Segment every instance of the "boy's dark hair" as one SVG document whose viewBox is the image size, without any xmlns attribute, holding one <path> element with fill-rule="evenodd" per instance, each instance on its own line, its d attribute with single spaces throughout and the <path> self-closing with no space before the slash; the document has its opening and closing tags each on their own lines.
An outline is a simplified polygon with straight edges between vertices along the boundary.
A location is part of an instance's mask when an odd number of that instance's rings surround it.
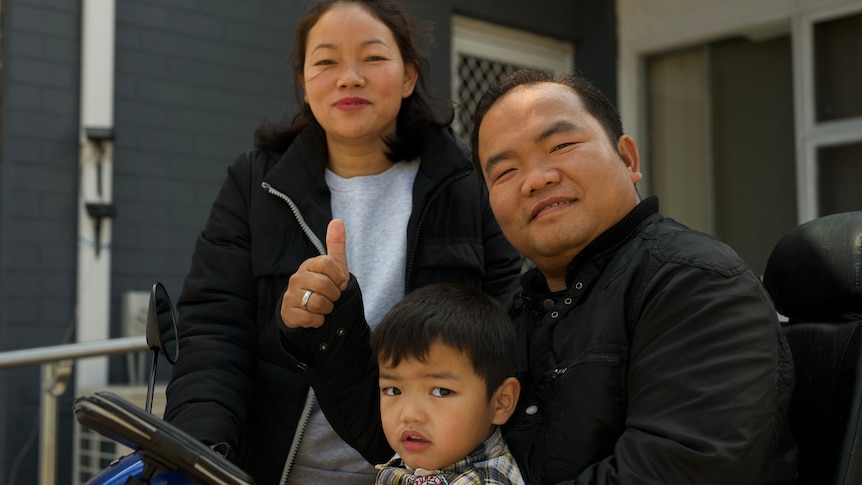
<svg viewBox="0 0 862 485">
<path fill-rule="evenodd" d="M 516 376 L 515 360 L 516 340 L 514 325 L 502 305 L 478 288 L 459 284 L 438 283 L 420 288 L 409 294 L 389 310 L 371 336 L 371 347 L 379 362 L 395 366 L 405 359 L 413 359 L 424 362 L 427 358 L 430 347 L 436 343 L 444 344 L 464 354 L 469 360 L 476 375 L 485 381 L 489 400 L 506 378 Z"/>
<path fill-rule="evenodd" d="M 432 42 L 432 25 L 413 16 L 399 2 L 392 0 L 322 0 L 315 3 L 299 21 L 295 31 L 294 47 L 290 58 L 293 80 L 294 94 L 300 109 L 290 122 L 266 120 L 255 130 L 255 145 L 283 152 L 301 131 L 308 126 L 319 126 L 308 104 L 302 95 L 303 77 L 308 34 L 321 17 L 335 6 L 346 4 L 359 5 L 388 27 L 396 41 L 405 66 L 414 65 L 417 72 L 417 80 L 413 93 L 402 100 L 396 123 L 396 133 L 385 141 L 388 148 L 387 157 L 393 162 L 416 159 L 421 152 L 425 129 L 435 126 L 448 126 L 453 121 L 454 115 L 451 105 L 447 105 L 439 118 L 431 104 L 426 78 L 430 63 L 419 50 Z"/>
<path fill-rule="evenodd" d="M 528 69 L 521 69 L 501 79 L 482 96 L 475 109 L 471 138 L 473 164 L 478 172 L 482 173 L 478 155 L 478 142 L 479 128 L 489 109 L 505 94 L 518 86 L 529 85 L 546 82 L 559 84 L 570 88 L 579 96 L 587 111 L 600 122 L 613 147 L 617 150 L 617 142 L 623 134 L 622 124 L 619 111 L 601 91 L 585 78 L 577 74 L 569 74 L 555 75 L 550 72 Z"/>
</svg>

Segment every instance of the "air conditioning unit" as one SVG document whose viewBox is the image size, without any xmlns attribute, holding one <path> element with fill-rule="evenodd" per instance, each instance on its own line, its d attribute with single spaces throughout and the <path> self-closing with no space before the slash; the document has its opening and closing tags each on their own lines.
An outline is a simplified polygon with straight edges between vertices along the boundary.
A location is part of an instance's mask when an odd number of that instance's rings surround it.
<svg viewBox="0 0 862 485">
<path fill-rule="evenodd" d="M 81 484 L 85 483 L 112 463 L 116 459 L 130 454 L 133 450 L 77 423 L 77 483 Z M 82 393 L 86 395 L 98 391 L 108 391 L 144 409 L 146 402 L 147 386 L 110 386 L 108 387 Z M 164 413 L 166 398 L 164 385 L 155 387 L 152 405 L 152 413 L 157 416 L 162 417 Z"/>
<path fill-rule="evenodd" d="M 121 303 L 121 311 L 120 328 L 122 337 L 139 336 L 145 335 L 146 329 L 146 323 L 149 304 L 149 292 L 143 291 L 128 291 L 122 294 Z M 151 355 L 145 351 L 131 352 L 126 355 L 127 377 L 127 383 L 131 386 L 139 386 L 146 383 L 146 374 L 148 367 L 147 363 Z"/>
</svg>

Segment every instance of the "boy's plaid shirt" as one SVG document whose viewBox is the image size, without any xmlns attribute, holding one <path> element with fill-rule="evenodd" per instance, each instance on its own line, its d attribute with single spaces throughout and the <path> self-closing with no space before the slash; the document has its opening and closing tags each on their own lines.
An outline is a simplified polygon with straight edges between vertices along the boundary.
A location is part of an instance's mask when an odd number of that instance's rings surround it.
<svg viewBox="0 0 862 485">
<path fill-rule="evenodd" d="M 488 439 L 474 450 L 470 455 L 454 464 L 439 470 L 407 469 L 399 456 L 395 455 L 388 463 L 376 466 L 378 472 L 376 485 L 525 485 L 516 463 L 503 439 L 501 432 L 498 428 Z"/>
</svg>

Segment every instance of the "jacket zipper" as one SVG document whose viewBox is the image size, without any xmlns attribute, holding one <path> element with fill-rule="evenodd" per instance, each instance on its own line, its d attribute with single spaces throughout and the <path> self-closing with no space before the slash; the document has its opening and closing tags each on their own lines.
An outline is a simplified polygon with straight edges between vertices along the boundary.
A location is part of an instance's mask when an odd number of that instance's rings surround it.
<svg viewBox="0 0 862 485">
<path fill-rule="evenodd" d="M 313 388 L 309 387 L 308 393 L 306 399 L 288 455 L 285 461 L 280 482 L 281 485 L 286 485 L 313 408 L 316 399 Z M 302 230 L 321 255 L 325 255 L 327 250 L 305 221 L 300 211 L 293 201 L 286 195 L 276 189 L 266 182 L 262 182 L 261 185 L 267 192 L 283 200 L 288 204 L 294 216 L 298 222 Z"/>
<path fill-rule="evenodd" d="M 598 363 L 608 363 L 612 364 L 625 362 L 626 358 L 620 355 L 609 353 L 600 353 L 596 354 L 591 354 L 586 356 L 582 359 L 572 363 L 567 366 L 557 368 L 552 371 L 551 375 L 551 379 L 555 379 L 560 376 L 564 375 L 569 369 L 583 364 Z"/>
<path fill-rule="evenodd" d="M 321 255 L 327 254 L 324 246 L 305 221 L 300 211 L 293 201 L 286 195 L 276 189 L 266 182 L 262 182 L 261 186 L 271 194 L 285 201 L 289 206 L 293 214 L 303 231 Z"/>
<path fill-rule="evenodd" d="M 310 386 L 307 396 L 305 404 L 299 421 L 297 427 L 288 455 L 284 464 L 280 485 L 286 485 L 291 472 L 295 459 L 312 411 L 316 398 L 313 390 Z"/>
<path fill-rule="evenodd" d="M 626 359 L 622 356 L 616 354 L 604 353 L 592 354 L 567 366 L 559 367 L 555 369 L 551 372 L 550 378 L 552 381 L 562 376 L 567 373 L 569 369 L 580 365 L 594 363 L 602 363 L 615 364 L 625 362 Z"/>
<path fill-rule="evenodd" d="M 467 171 L 448 179 L 437 188 L 423 208 L 411 246 L 411 251 L 408 257 L 405 279 L 406 293 L 412 289 L 411 282 L 416 253 L 418 249 L 418 240 L 421 227 L 432 203 L 441 194 L 444 189 L 456 181 L 467 176 L 471 172 Z M 315 401 L 314 390 L 310 387 L 307 397 L 290 450 L 285 462 L 280 483 L 282 485 L 286 485 L 297 453 Z M 321 255 L 325 255 L 327 250 L 305 221 L 297 206 L 289 197 L 276 189 L 266 182 L 261 182 L 262 188 L 271 194 L 285 201 L 288 205 L 303 231 Z"/>
<path fill-rule="evenodd" d="M 582 359 L 567 366 L 559 367 L 551 371 L 549 379 L 551 392 L 555 394 L 559 392 L 558 383 L 558 379 L 567 373 L 570 369 L 584 364 L 597 363 L 615 364 L 624 362 L 628 359 L 619 355 L 606 353 L 589 355 Z"/>
<path fill-rule="evenodd" d="M 469 175 L 471 171 L 466 171 L 460 174 L 457 174 L 444 181 L 434 192 L 429 200 L 424 206 L 411 242 L 410 251 L 407 260 L 405 274 L 405 294 L 409 293 L 414 289 L 413 278 L 416 254 L 418 250 L 419 235 L 421 232 L 421 228 L 432 204 L 446 188 L 456 181 L 461 179 Z"/>
</svg>

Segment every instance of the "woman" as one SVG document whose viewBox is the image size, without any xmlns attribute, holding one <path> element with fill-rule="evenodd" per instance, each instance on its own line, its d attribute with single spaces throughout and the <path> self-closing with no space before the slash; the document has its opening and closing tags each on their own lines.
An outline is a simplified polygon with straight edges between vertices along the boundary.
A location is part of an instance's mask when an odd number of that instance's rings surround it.
<svg viewBox="0 0 862 485">
<path fill-rule="evenodd" d="M 372 325 L 407 292 L 430 283 L 449 281 L 475 285 L 501 300 L 516 289 L 521 259 L 505 240 L 489 208 L 483 181 L 473 170 L 465 145 L 452 134 L 447 121 L 437 121 L 426 97 L 424 78 L 427 62 L 418 52 L 412 35 L 419 31 L 403 8 L 390 0 L 329 0 L 317 4 L 298 22 L 291 64 L 301 108 L 287 128 L 265 122 L 256 133 L 256 148 L 239 157 L 232 165 L 198 242 L 179 302 L 181 355 L 169 386 L 165 419 L 226 455 L 250 473 L 258 484 L 290 483 L 374 483 L 374 469 L 336 435 L 316 404 L 303 373 L 308 369 L 283 350 L 280 333 L 295 317 L 294 326 L 315 326 L 307 318 L 325 319 L 332 303 L 304 281 L 313 276 L 317 265 L 338 254 L 362 289 L 363 317 Z M 327 257 L 323 241 L 340 246 L 347 245 Z M 334 217 L 345 221 L 330 233 L 327 237 L 327 226 Z"/>
</svg>

